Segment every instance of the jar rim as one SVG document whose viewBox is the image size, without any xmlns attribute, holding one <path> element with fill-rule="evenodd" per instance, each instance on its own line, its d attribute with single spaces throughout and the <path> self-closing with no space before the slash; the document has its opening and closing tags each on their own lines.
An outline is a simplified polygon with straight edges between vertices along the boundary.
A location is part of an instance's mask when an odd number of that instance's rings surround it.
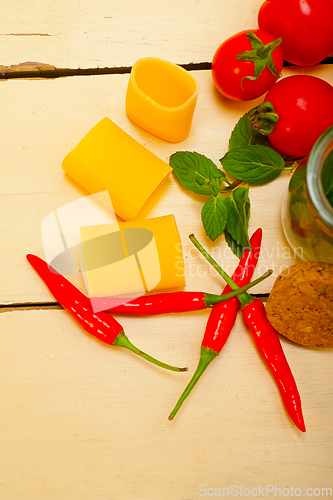
<svg viewBox="0 0 333 500">
<path fill-rule="evenodd" d="M 322 185 L 321 178 L 323 167 L 328 155 L 333 149 L 333 124 L 322 134 L 316 142 L 311 151 L 307 163 L 307 172 L 306 174 L 307 186 L 311 201 L 313 203 L 314 207 L 318 213 L 318 216 L 327 227 L 331 230 L 333 230 L 333 208 L 326 197 Z"/>
</svg>

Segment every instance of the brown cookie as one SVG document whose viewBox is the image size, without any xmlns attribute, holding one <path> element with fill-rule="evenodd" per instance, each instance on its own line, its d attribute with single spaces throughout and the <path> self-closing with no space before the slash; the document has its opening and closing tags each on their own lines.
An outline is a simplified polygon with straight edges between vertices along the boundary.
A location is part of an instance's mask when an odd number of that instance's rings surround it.
<svg viewBox="0 0 333 500">
<path fill-rule="evenodd" d="M 291 266 L 280 274 L 276 280 L 266 305 L 266 313 L 271 324 L 279 333 L 295 343 L 311 347 L 320 348 L 333 347 L 333 264 L 321 262 L 306 262 Z"/>
</svg>

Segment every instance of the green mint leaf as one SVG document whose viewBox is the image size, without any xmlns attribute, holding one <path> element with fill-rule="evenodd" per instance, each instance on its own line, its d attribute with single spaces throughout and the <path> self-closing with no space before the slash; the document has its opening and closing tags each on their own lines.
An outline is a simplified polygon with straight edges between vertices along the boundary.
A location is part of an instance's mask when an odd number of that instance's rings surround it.
<svg viewBox="0 0 333 500">
<path fill-rule="evenodd" d="M 214 179 L 215 180 L 211 181 L 211 186 L 210 184 L 212 194 L 215 196 L 217 196 L 219 192 L 219 188 L 220 188 L 218 180 Z"/>
<path fill-rule="evenodd" d="M 240 259 L 242 256 L 245 250 L 245 248 L 234 240 L 226 228 L 224 231 L 225 239 L 228 245 L 234 254 Z"/>
<path fill-rule="evenodd" d="M 217 237 L 221 235 L 225 227 L 227 219 L 227 209 L 222 196 L 219 194 L 216 196 L 211 196 L 204 205 L 202 209 L 201 216 L 202 222 L 206 233 L 213 242 Z"/>
<path fill-rule="evenodd" d="M 178 181 L 187 189 L 197 194 L 208 195 L 212 194 L 216 196 L 219 190 L 219 186 L 224 182 L 226 178 L 224 173 L 216 166 L 212 160 L 201 154 L 194 152 L 175 152 L 170 158 L 169 162 Z"/>
<path fill-rule="evenodd" d="M 248 225 L 250 213 L 250 200 L 248 194 L 248 186 L 237 188 L 230 193 L 229 197 L 225 199 L 225 204 L 227 208 L 227 216 L 226 229 L 227 231 L 235 242 L 245 248 L 251 249 L 248 232 Z"/>
<path fill-rule="evenodd" d="M 243 115 L 235 126 L 231 134 L 229 141 L 229 150 L 240 147 L 244 146 L 255 145 L 261 145 L 268 146 L 270 143 L 268 138 L 253 128 L 250 124 L 248 119 L 249 111 L 244 115 Z"/>
<path fill-rule="evenodd" d="M 233 149 L 227 152 L 220 161 L 223 166 L 224 170 L 237 179 L 254 184 L 263 184 L 272 181 L 281 174 L 285 166 L 283 158 L 280 154 L 268 147 L 257 145 L 245 146 Z"/>
</svg>

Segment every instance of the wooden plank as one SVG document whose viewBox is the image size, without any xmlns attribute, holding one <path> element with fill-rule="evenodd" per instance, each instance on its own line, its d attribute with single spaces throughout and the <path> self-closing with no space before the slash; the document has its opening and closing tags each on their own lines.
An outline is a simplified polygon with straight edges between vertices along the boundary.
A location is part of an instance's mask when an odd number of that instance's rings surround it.
<svg viewBox="0 0 333 500">
<path fill-rule="evenodd" d="M 175 328 L 174 317 L 124 319 L 123 324 L 128 336 L 135 344 L 166 361 L 189 366 L 189 373 L 171 373 L 150 365 L 127 351 L 107 346 L 86 335 L 63 310 L 44 311 L 1 313 L 0 380 L 1 422 L 0 486 L 1 498 L 49 499 L 123 500 L 167 500 L 200 498 L 205 488 L 229 488 L 229 493 L 247 489 L 262 487 L 266 497 L 267 487 L 280 488 L 300 488 L 303 496 L 308 488 L 332 488 L 332 458 L 333 454 L 332 423 L 333 405 L 331 383 L 333 373 L 332 350 L 317 351 L 282 342 L 300 390 L 307 429 L 306 435 L 301 433 L 290 423 L 273 380 L 258 356 L 241 320 L 237 321 L 235 328 L 220 356 L 210 366 L 173 422 L 168 421 L 167 417 L 196 366 L 202 334 L 207 318 L 207 312 L 177 316 Z"/>
<path fill-rule="evenodd" d="M 217 164 L 227 149 L 231 130 L 242 114 L 255 105 L 256 101 L 246 103 L 232 102 L 223 98 L 215 91 L 209 71 L 198 71 L 193 73 L 199 82 L 200 92 L 191 132 L 188 138 L 182 144 L 170 144 L 156 138 L 135 126 L 126 116 L 124 105 L 128 75 L 80 77 L 51 80 L 17 80 L 3 82 L 1 87 L 3 99 L 0 133 L 2 138 L 1 165 L 0 205 L 1 209 L 0 230 L 3 236 L 0 252 L 0 273 L 2 280 L 0 295 L 0 304 L 35 302 L 53 300 L 51 296 L 25 261 L 25 254 L 30 252 L 43 256 L 41 233 L 41 224 L 44 217 L 61 206 L 88 194 L 66 176 L 60 167 L 63 158 L 101 118 L 108 116 L 137 140 L 168 163 L 171 154 L 180 150 L 196 151 L 208 156 Z M 238 260 L 231 254 L 222 237 L 213 243 L 205 236 L 200 219 L 200 213 L 205 197 L 192 194 L 181 187 L 172 176 L 149 202 L 139 216 L 145 218 L 174 213 L 184 246 L 187 277 L 187 289 L 202 290 L 219 293 L 221 289 L 221 280 L 197 253 L 188 239 L 188 235 L 194 231 L 197 236 L 230 273 Z M 273 182 L 264 186 L 254 186 L 250 188 L 252 207 L 250 222 L 250 233 L 259 226 L 263 228 L 263 247 L 256 275 L 260 274 L 268 268 L 273 268 L 275 274 L 254 289 L 258 293 L 268 293 L 280 270 L 296 261 L 282 234 L 280 213 L 282 200 L 291 174 L 286 172 Z M 329 66 L 319 66 L 306 71 L 333 83 L 333 69 Z M 285 76 L 302 70 L 284 69 Z"/>
<path fill-rule="evenodd" d="M 137 59 L 148 56 L 160 57 L 180 64 L 211 61 L 215 50 L 226 38 L 240 31 L 257 27 L 256 16 L 262 0 L 242 0 L 235 5 L 232 0 L 224 0 L 223 4 L 217 0 L 198 1 L 194 0 L 165 0 L 157 2 L 150 0 L 135 2 L 128 0 L 108 2 L 101 0 L 80 0 L 56 1 L 32 0 L 23 3 L 18 0 L 1 0 L 1 51 L 2 55 L 0 72 L 4 73 L 14 71 L 10 66 L 29 62 L 36 70 L 45 64 L 60 68 L 98 68 L 132 66 Z"/>
</svg>

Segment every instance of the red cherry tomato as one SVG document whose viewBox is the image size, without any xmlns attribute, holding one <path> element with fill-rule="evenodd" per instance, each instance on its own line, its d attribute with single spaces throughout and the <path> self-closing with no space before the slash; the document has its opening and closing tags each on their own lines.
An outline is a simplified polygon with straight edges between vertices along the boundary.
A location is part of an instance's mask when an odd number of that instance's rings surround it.
<svg viewBox="0 0 333 500">
<path fill-rule="evenodd" d="M 279 45 L 280 41 L 275 43 L 275 38 L 270 34 L 264 31 L 258 30 L 247 30 L 236 34 L 222 43 L 215 52 L 212 63 L 212 78 L 218 90 L 229 99 L 245 101 L 254 99 L 264 94 L 276 81 L 281 71 L 283 64 L 283 56 L 282 51 Z M 253 48 L 258 45 L 256 39 L 252 45 L 247 35 L 249 32 L 254 34 L 262 43 L 262 45 L 272 44 L 277 45 L 271 53 L 267 57 L 267 64 L 274 63 L 276 70 L 276 75 L 273 74 L 264 62 L 259 62 L 263 67 L 262 73 L 255 79 L 255 65 L 253 61 L 241 60 L 236 59 L 238 55 L 253 51 Z"/>
<path fill-rule="evenodd" d="M 285 60 L 297 65 L 308 66 L 317 64 L 330 54 L 333 50 L 333 0 L 267 0 L 262 5 L 259 11 L 258 18 L 258 24 L 260 29 L 267 31 L 275 37 L 282 37 L 282 42 L 281 46 Z"/>
<path fill-rule="evenodd" d="M 294 75 L 285 78 L 276 83 L 265 96 L 265 102 L 269 102 L 273 105 L 275 113 L 280 117 L 275 125 L 273 131 L 268 137 L 273 147 L 283 154 L 293 157 L 300 157 L 308 155 L 314 144 L 319 137 L 327 128 L 333 124 L 333 87 L 325 81 L 317 77 L 306 75 Z"/>
</svg>

